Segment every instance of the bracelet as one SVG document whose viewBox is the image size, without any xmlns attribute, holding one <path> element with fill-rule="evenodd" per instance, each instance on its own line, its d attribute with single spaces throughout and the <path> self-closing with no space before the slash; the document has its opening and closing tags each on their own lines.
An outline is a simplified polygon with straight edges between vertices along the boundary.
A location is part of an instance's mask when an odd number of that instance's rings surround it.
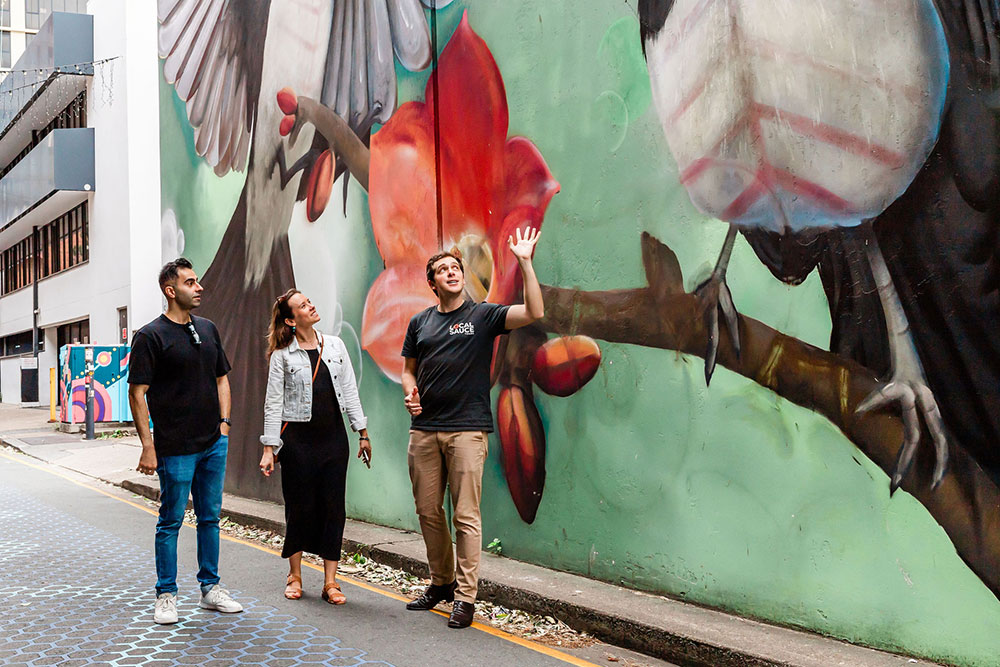
<svg viewBox="0 0 1000 667">
<path fill-rule="evenodd" d="M 370 441 L 370 438 L 367 436 L 361 436 L 360 435 L 359 440 L 363 440 Z"/>
</svg>

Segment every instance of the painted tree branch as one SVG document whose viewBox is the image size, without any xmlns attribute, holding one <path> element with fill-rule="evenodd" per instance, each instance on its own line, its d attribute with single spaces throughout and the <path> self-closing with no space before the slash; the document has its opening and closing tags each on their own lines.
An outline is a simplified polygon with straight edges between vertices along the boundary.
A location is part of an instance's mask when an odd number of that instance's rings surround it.
<svg viewBox="0 0 1000 667">
<path fill-rule="evenodd" d="M 903 437 L 903 425 L 898 415 L 885 412 L 855 414 L 856 406 L 881 384 L 872 372 L 859 364 L 786 335 L 758 321 L 741 315 L 738 321 L 742 350 L 738 360 L 724 330 L 719 346 L 718 363 L 754 381 L 790 401 L 826 416 L 866 455 L 890 475 Z M 645 232 L 642 237 L 642 254 L 648 285 L 643 288 L 592 292 L 543 286 L 546 315 L 541 324 L 549 331 L 561 334 L 582 334 L 607 341 L 647 346 L 705 356 L 707 336 L 702 315 L 705 305 L 683 289 L 682 271 L 672 250 Z M 931 447 L 920 447 L 917 461 L 902 487 L 919 500 L 950 536 L 960 556 L 999 598 L 1000 594 L 1000 490 L 963 448 L 952 443 L 949 470 L 938 491 L 929 490 L 934 461 Z"/>
<path fill-rule="evenodd" d="M 299 96 L 297 100 L 296 118 L 290 139 L 294 143 L 304 123 L 311 123 L 320 134 L 325 138 L 335 154 L 343 160 L 351 174 L 367 192 L 370 160 L 369 149 L 344 119 L 335 113 L 332 109 L 309 97 Z"/>
</svg>

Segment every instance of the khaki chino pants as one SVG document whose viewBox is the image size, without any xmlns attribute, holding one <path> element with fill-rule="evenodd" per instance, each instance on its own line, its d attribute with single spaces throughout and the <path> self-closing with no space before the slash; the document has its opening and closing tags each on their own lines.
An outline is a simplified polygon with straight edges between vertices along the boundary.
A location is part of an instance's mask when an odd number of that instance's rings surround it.
<svg viewBox="0 0 1000 667">
<path fill-rule="evenodd" d="M 487 433 L 479 431 L 448 432 L 411 430 L 408 448 L 408 463 L 416 509 L 426 547 L 432 584 L 442 585 L 457 581 L 456 600 L 475 602 L 478 588 L 478 573 L 482 543 L 482 532 L 480 507 L 483 468 L 488 451 Z M 446 484 L 449 488 L 454 509 L 453 519 L 456 537 L 454 554 L 443 505 Z"/>
</svg>

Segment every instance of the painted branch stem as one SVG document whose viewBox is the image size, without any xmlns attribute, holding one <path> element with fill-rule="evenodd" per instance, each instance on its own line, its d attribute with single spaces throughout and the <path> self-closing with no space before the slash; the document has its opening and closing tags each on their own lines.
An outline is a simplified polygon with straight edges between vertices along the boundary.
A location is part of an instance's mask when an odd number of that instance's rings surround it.
<svg viewBox="0 0 1000 667">
<path fill-rule="evenodd" d="M 855 415 L 855 407 L 881 384 L 872 372 L 859 364 L 786 335 L 758 321 L 741 315 L 738 322 L 742 348 L 737 359 L 726 332 L 722 332 L 717 363 L 754 381 L 790 401 L 824 415 L 885 472 L 890 475 L 904 434 L 899 416 L 885 411 Z M 682 271 L 672 250 L 645 232 L 642 237 L 642 256 L 649 287 L 592 292 L 543 286 L 546 315 L 541 324 L 549 331 L 561 334 L 584 334 L 604 341 L 650 346 L 704 357 L 707 337 L 702 314 L 705 305 L 683 289 Z M 918 499 L 950 536 L 960 556 L 999 598 L 1000 594 L 1000 490 L 964 449 L 951 445 L 949 469 L 938 491 L 929 490 L 934 461 L 932 447 L 921 446 L 916 463 L 901 487 Z"/>
<path fill-rule="evenodd" d="M 301 96 L 297 98 L 298 106 L 296 113 L 295 137 L 303 122 L 310 122 L 327 141 L 333 153 L 343 160 L 351 174 L 367 192 L 370 160 L 370 151 L 345 120 L 328 107 L 310 98 Z"/>
</svg>

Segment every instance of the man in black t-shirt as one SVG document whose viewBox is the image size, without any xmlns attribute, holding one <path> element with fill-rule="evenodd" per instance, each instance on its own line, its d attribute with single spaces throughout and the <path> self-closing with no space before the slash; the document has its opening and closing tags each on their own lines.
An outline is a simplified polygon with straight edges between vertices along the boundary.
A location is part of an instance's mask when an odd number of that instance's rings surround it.
<svg viewBox="0 0 1000 667">
<path fill-rule="evenodd" d="M 158 280 L 168 303 L 167 312 L 138 330 L 134 336 L 129 361 L 129 400 L 142 448 L 137 470 L 144 474 L 158 474 L 160 485 L 160 508 L 155 537 L 156 597 L 153 620 L 164 625 L 178 622 L 176 603 L 177 538 L 190 492 L 197 517 L 198 580 L 201 586 L 201 607 L 227 613 L 242 612 L 242 607 L 219 584 L 219 518 L 228 446 L 230 391 L 227 375 L 230 369 L 216 326 L 209 320 L 191 315 L 191 310 L 200 305 L 202 288 L 189 260 L 180 258 L 163 266 Z M 150 416 L 153 422 L 153 434 L 149 427 Z"/>
<path fill-rule="evenodd" d="M 406 605 L 409 610 L 429 610 L 442 601 L 455 601 L 448 625 L 453 628 L 467 628 L 472 622 L 478 586 L 478 571 L 482 540 L 480 504 L 483 468 L 487 453 L 487 434 L 494 429 L 490 404 L 490 368 L 495 337 L 533 322 L 543 316 L 543 299 L 531 260 L 539 232 L 526 228 L 523 238 L 519 228 L 507 243 L 518 261 L 523 279 L 525 304 L 512 306 L 478 303 L 466 299 L 464 268 L 460 258 L 451 253 L 438 253 L 427 262 L 427 281 L 440 303 L 413 316 L 409 323 L 402 350 L 405 361 L 402 376 L 404 402 L 412 417 L 408 455 L 408 462 L 414 497 L 428 558 L 432 582 L 422 596 Z M 446 482 L 453 501 L 457 559 L 453 553 L 451 539 L 442 504 Z"/>
</svg>

